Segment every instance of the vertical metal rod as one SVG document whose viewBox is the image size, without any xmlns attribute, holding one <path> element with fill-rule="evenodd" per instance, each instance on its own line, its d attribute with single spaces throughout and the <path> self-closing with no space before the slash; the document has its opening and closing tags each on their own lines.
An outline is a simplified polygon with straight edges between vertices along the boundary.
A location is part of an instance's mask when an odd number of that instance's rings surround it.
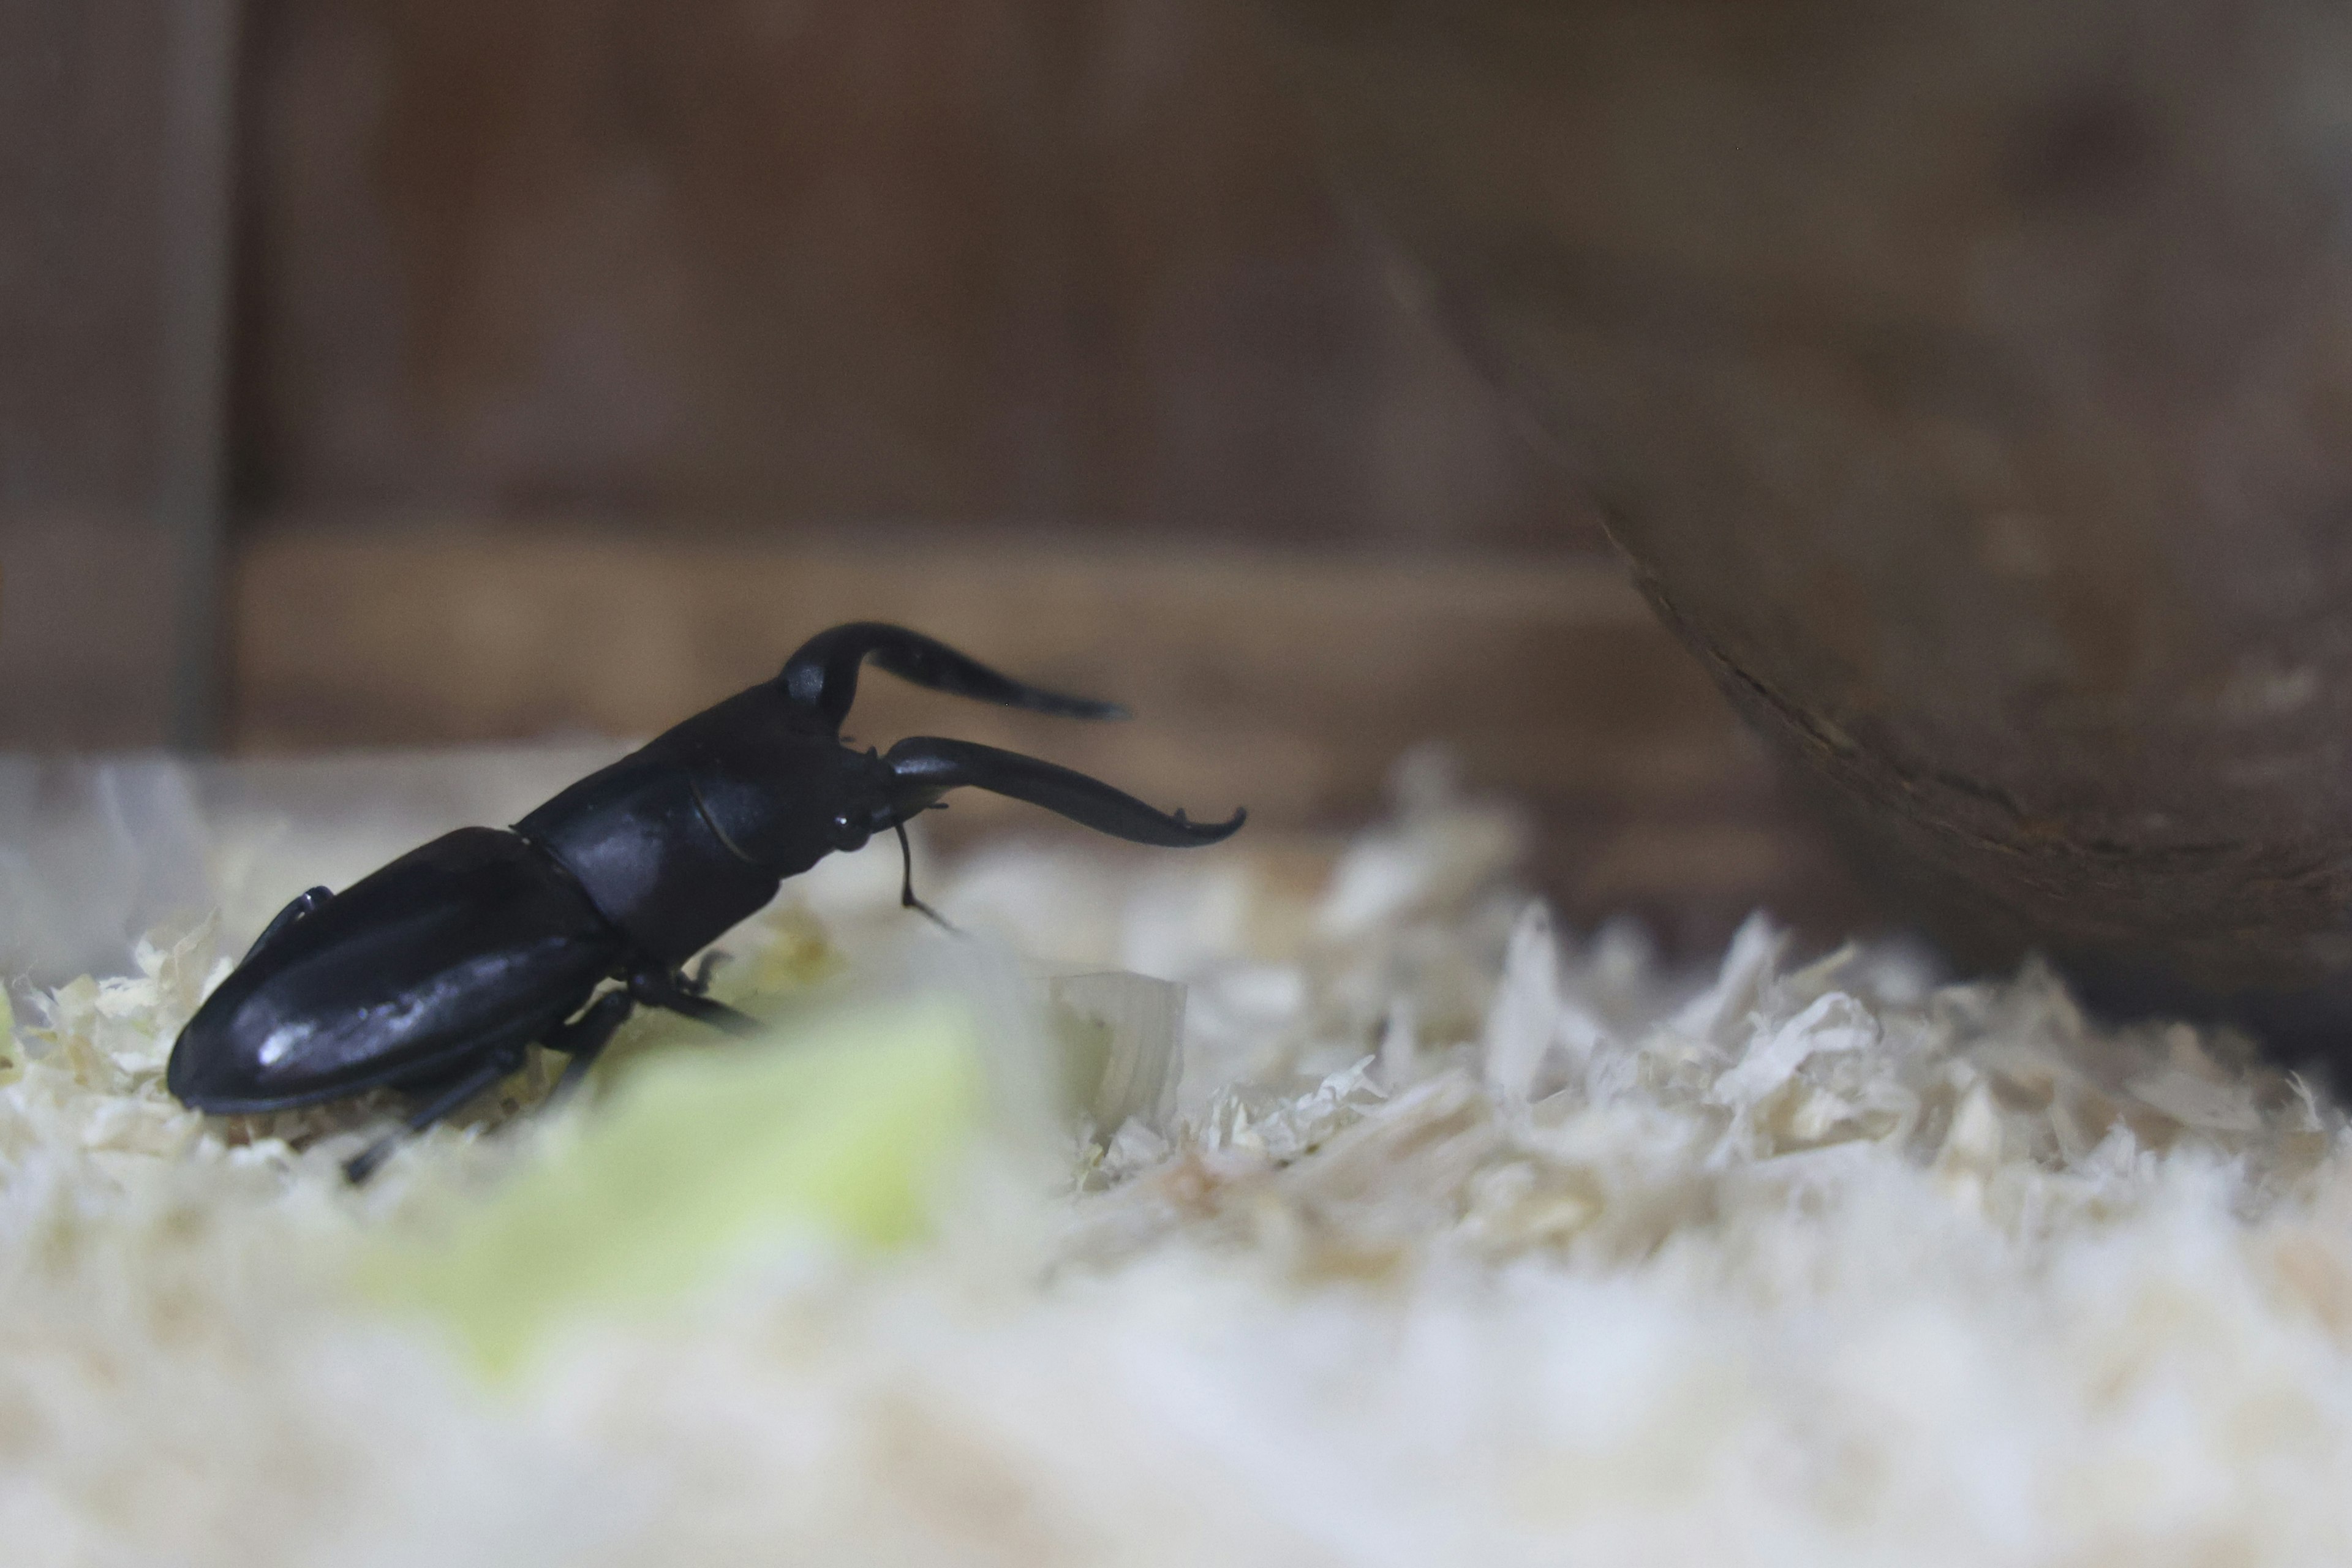
<svg viewBox="0 0 2352 1568">
<path fill-rule="evenodd" d="M 236 104 L 240 0 L 168 0 L 166 126 L 161 206 L 162 288 L 156 522 L 173 572 L 173 655 L 168 740 L 178 750 L 212 750 L 222 739 L 226 478 L 232 297 Z"/>
</svg>

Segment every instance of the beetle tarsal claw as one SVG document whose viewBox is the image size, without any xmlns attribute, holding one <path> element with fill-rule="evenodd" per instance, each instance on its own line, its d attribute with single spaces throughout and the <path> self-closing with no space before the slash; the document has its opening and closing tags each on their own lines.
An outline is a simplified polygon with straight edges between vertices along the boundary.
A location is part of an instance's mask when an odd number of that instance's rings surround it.
<svg viewBox="0 0 2352 1568">
<path fill-rule="evenodd" d="M 343 1164 L 342 1173 L 347 1182 L 353 1185 L 364 1184 L 391 1152 L 396 1142 L 396 1135 L 385 1133 Z"/>
</svg>

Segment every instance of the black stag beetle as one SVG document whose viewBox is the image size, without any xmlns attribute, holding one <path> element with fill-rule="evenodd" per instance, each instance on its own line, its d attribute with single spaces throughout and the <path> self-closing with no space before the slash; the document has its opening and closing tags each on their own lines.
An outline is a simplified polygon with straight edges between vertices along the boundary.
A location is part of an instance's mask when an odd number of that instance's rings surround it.
<svg viewBox="0 0 2352 1568">
<path fill-rule="evenodd" d="M 1241 827 L 1244 814 L 1211 825 L 1163 814 L 1095 779 L 1031 757 L 954 739 L 910 737 L 884 752 L 856 750 L 839 738 L 864 659 L 916 684 L 1011 707 L 1083 720 L 1124 717 L 1124 710 L 1017 683 L 929 637 L 892 626 L 857 622 L 818 634 L 793 654 L 779 675 L 683 721 L 635 752 L 571 786 L 506 830 L 462 827 L 404 855 L 337 895 L 315 887 L 285 907 L 178 1036 L 166 1070 L 168 1089 L 190 1108 L 217 1114 L 278 1110 L 386 1086 L 421 1098 L 406 1126 L 426 1128 L 519 1068 L 534 1040 L 570 1058 L 556 1092 L 571 1089 L 636 1005 L 664 1008 L 741 1034 L 755 1021 L 704 994 L 710 960 L 690 975 L 685 962 L 772 899 L 782 880 L 884 830 L 897 830 L 905 861 L 901 904 L 931 914 L 914 894 L 904 823 L 966 784 L 1045 807 L 1088 827 L 1139 843 L 1180 848 L 1218 843 Z M 350 1161 L 346 1175 L 362 1182 L 393 1149 L 395 1133 Z"/>
</svg>

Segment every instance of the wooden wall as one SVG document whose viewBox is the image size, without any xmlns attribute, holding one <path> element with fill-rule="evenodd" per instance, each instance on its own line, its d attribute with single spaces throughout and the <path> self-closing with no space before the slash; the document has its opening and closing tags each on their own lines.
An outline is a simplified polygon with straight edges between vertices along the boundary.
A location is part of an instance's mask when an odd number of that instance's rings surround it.
<svg viewBox="0 0 2352 1568">
<path fill-rule="evenodd" d="M 752 532 L 859 520 L 1053 524 L 1087 535 L 1427 547 L 1595 548 L 1597 537 L 1550 462 L 1510 428 L 1454 354 L 1399 299 L 1378 251 L 1344 221 L 1244 11 L 1216 0 L 692 0 L 655 7 L 613 0 L 268 0 L 254 15 L 240 464 L 247 500 L 273 519 L 428 508 L 438 515 L 607 514 L 663 533 Z"/>
<path fill-rule="evenodd" d="M 1134 700 L 1147 721 L 1097 735 L 1035 737 L 1012 721 L 957 714 L 958 732 L 1031 743 L 1210 811 L 1244 797 L 1271 826 L 1360 817 L 1396 751 L 1432 737 L 1546 814 L 1557 884 L 1584 913 L 1634 904 L 1715 932 L 1755 901 L 1843 911 L 1846 896 L 1714 694 L 1626 589 L 1571 484 L 1413 309 L 1410 289 L 1332 193 L 1244 6 L 1171 0 L 173 0 L 158 8 L 28 0 L 1 22 L 0 197 L 47 227 L 0 309 L 0 746 L 153 743 L 198 700 L 217 740 L 270 751 L 649 729 L 770 669 L 799 636 L 852 614 L 911 618 L 1025 671 Z M 192 217 L 174 205 L 169 90 L 210 26 L 235 117 L 233 258 L 215 384 L 199 375 L 203 331 L 173 333 L 201 278 L 171 268 Z M 212 427 L 218 447 L 217 628 L 188 607 L 206 562 L 187 542 L 188 433 Z M 883 698 L 871 724 L 934 722 L 929 710 Z"/>
<path fill-rule="evenodd" d="M 174 161 L 169 150 L 174 52 L 170 10 L 123 0 L 16 0 L 0 8 L 0 744 L 121 745 L 161 741 L 172 724 L 172 678 L 181 644 L 173 517 L 166 503 L 174 456 L 184 453 L 185 399 L 171 400 L 174 355 L 185 352 L 186 321 L 171 311 L 174 280 L 167 229 Z"/>
</svg>

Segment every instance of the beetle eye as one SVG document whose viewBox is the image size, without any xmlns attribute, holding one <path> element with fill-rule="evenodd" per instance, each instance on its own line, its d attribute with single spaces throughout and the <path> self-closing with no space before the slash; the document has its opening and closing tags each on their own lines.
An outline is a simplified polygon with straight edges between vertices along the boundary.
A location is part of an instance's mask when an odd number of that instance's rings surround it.
<svg viewBox="0 0 2352 1568">
<path fill-rule="evenodd" d="M 862 847 L 870 838 L 870 830 L 862 823 L 845 813 L 836 815 L 830 824 L 834 844 L 839 851 L 851 851 Z"/>
</svg>

